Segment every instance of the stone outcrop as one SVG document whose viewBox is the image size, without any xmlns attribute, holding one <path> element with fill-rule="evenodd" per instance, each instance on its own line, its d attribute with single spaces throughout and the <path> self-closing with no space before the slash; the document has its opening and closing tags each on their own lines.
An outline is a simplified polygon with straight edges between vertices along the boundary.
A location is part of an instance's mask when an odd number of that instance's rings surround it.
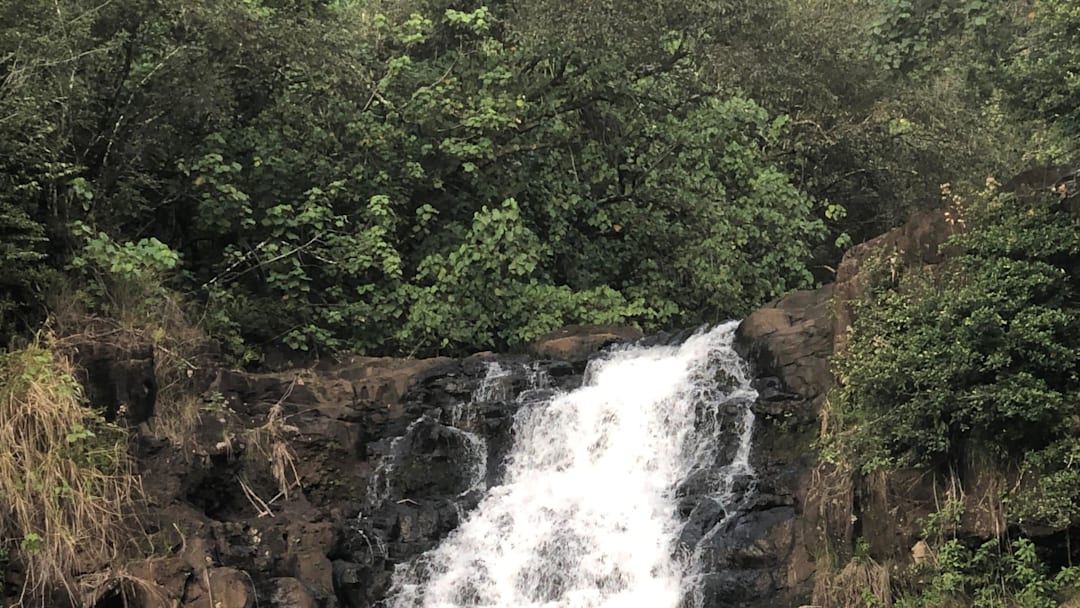
<svg viewBox="0 0 1080 608">
<path fill-rule="evenodd" d="M 839 353 L 846 347 L 847 339 L 853 320 L 850 303 L 858 299 L 865 291 L 868 286 L 870 271 L 888 271 L 937 264 L 949 253 L 942 248 L 948 238 L 963 229 L 962 219 L 947 210 L 931 210 L 917 213 L 904 225 L 852 248 L 844 255 L 838 267 L 834 284 L 833 332 L 835 341 L 834 350 Z"/>
<path fill-rule="evenodd" d="M 576 363 L 581 362 L 600 349 L 613 344 L 636 340 L 643 337 L 642 331 L 632 327 L 608 325 L 576 325 L 565 327 L 545 335 L 530 347 L 530 352 L 539 358 L 562 360 Z"/>
<path fill-rule="evenodd" d="M 68 346 L 76 366 L 76 376 L 84 388 L 86 401 L 102 411 L 107 421 L 121 420 L 133 426 L 149 419 L 153 414 L 157 399 L 158 386 L 155 375 L 155 361 L 153 345 L 149 342 L 128 344 L 116 344 L 97 340 L 92 335 L 89 340 L 76 342 L 69 340 Z"/>
<path fill-rule="evenodd" d="M 753 365 L 759 397 L 755 407 L 757 424 L 751 462 L 759 478 L 758 493 L 744 515 L 732 522 L 731 530 L 722 535 L 715 557 L 718 566 L 730 566 L 706 586 L 706 592 L 716 597 L 714 606 L 763 607 L 781 605 L 799 605 L 809 598 L 815 570 L 813 551 L 817 534 L 809 492 L 817 458 L 812 446 L 818 430 L 818 414 L 831 383 L 829 364 L 833 342 L 833 325 L 831 316 L 832 286 L 795 292 L 749 315 L 738 328 L 736 349 Z"/>
<path fill-rule="evenodd" d="M 78 603 L 95 608 L 115 606 L 237 608 L 256 606 L 347 608 L 374 606 L 386 593 L 394 566 L 436 545 L 480 499 L 478 488 L 498 478 L 510 444 L 513 413 L 523 404 L 578 385 L 587 360 L 602 347 L 639 336 L 637 330 L 610 328 L 577 329 L 556 339 L 548 352 L 564 354 L 564 359 L 483 354 L 461 359 L 409 359 L 345 357 L 304 368 L 264 373 L 197 370 L 202 393 L 185 404 L 157 404 L 152 348 L 122 349 L 103 343 L 69 343 L 92 402 L 131 424 L 146 497 L 140 523 L 154 555 L 90 576 L 95 583 Z"/>
<path fill-rule="evenodd" d="M 754 367 L 759 397 L 756 407 L 759 417 L 753 462 L 770 493 L 783 501 L 760 512 L 760 523 L 730 535 L 730 541 L 759 556 L 757 576 L 742 570 L 733 584 L 746 597 L 769 597 L 768 601 L 740 600 L 718 604 L 725 606 L 796 605 L 809 602 L 815 575 L 820 572 L 813 556 L 824 553 L 826 543 L 845 551 L 858 537 L 867 541 L 873 558 L 904 562 L 916 558 L 921 521 L 950 496 L 964 496 L 966 514 L 957 533 L 991 538 L 1002 526 L 1001 517 L 981 501 L 1000 480 L 974 457 L 954 479 L 940 479 L 924 471 L 900 470 L 858 480 L 819 461 L 811 446 L 829 420 L 823 415 L 826 397 L 833 384 L 829 359 L 846 348 L 853 321 L 853 303 L 866 292 L 873 272 L 897 272 L 939 263 L 951 253 L 944 248 L 950 236 L 963 229 L 962 219 L 942 210 L 917 213 L 908 223 L 849 250 L 841 262 L 834 283 L 816 290 L 794 292 L 750 314 L 739 327 L 737 347 Z"/>
<path fill-rule="evenodd" d="M 158 586 L 151 595 L 167 599 L 163 605 L 202 606 L 213 597 L 214 606 L 270 605 L 275 606 L 369 606 L 369 601 L 350 602 L 349 581 L 358 568 L 347 559 L 355 555 L 356 538 L 350 533 L 378 480 L 376 474 L 393 438 L 406 434 L 405 444 L 414 450 L 401 468 L 410 472 L 391 484 L 396 493 L 457 492 L 463 480 L 453 464 L 457 457 L 435 424 L 409 426 L 428 409 L 428 403 L 405 397 L 411 389 L 440 378 L 457 378 L 460 392 L 467 395 L 478 378 L 460 375 L 462 363 L 446 358 L 412 360 L 352 357 L 308 369 L 262 374 L 221 371 L 208 388 L 192 452 L 181 454 L 171 446 L 143 457 L 144 477 L 153 508 L 148 522 L 152 532 L 170 538 L 175 554 L 160 560 L 147 578 Z M 456 524 L 457 512 L 452 505 L 441 513 L 446 521 L 428 526 L 403 517 L 391 523 L 410 541 L 423 540 L 409 551 L 420 551 Z M 233 572 L 241 572 L 246 586 L 238 584 Z M 365 586 L 378 590 L 369 576 Z M 471 369 L 482 376 L 482 364 Z"/>
</svg>

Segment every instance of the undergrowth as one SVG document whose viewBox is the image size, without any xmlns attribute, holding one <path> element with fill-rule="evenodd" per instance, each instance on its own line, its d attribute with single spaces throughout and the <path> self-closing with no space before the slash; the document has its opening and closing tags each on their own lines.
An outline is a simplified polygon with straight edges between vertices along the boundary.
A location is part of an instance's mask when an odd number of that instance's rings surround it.
<svg viewBox="0 0 1080 608">
<path fill-rule="evenodd" d="M 20 597 L 24 600 L 43 596 L 47 590 L 64 588 L 72 598 L 78 596 L 78 576 L 112 562 L 131 538 L 133 507 L 141 497 L 141 487 L 129 455 L 126 433 L 83 405 L 81 388 L 75 379 L 72 363 L 40 339 L 23 349 L 0 355 L 0 446 L 0 552 L 10 560 L 10 567 L 22 572 Z"/>
<path fill-rule="evenodd" d="M 887 596 L 881 594 L 866 560 L 838 564 L 824 577 L 814 598 L 823 608 L 891 605 L 901 608 L 1048 608 L 1075 599 L 1080 571 L 1064 558 L 1048 532 L 1068 532 L 1080 523 L 1080 486 L 1073 462 L 1080 433 L 1080 347 L 1080 321 L 1077 296 L 1080 291 L 1080 219 L 1065 192 L 1024 195 L 999 192 L 991 179 L 985 191 L 971 196 L 947 193 L 952 204 L 946 218 L 965 227 L 943 245 L 950 254 L 937 266 L 903 267 L 899 252 L 887 252 L 863 265 L 866 293 L 852 304 L 855 317 L 847 348 L 833 360 L 837 384 L 827 400 L 819 449 L 824 462 L 849 474 L 855 486 L 866 488 L 877 476 L 912 470 L 950 477 L 969 486 L 966 498 L 961 488 L 926 521 L 920 545 L 924 553 L 911 568 L 896 571 Z"/>
<path fill-rule="evenodd" d="M 82 280 L 77 285 L 65 284 L 52 294 L 52 312 L 48 325 L 66 351 L 73 353 L 85 345 L 104 346 L 118 352 L 152 351 L 156 392 L 154 412 L 147 424 L 150 433 L 180 448 L 183 454 L 190 456 L 195 445 L 195 436 L 205 404 L 195 393 L 218 349 L 203 330 L 201 321 L 187 313 L 194 308 L 182 295 L 169 287 L 178 258 L 177 254 L 153 239 L 137 243 L 116 243 L 103 234 L 88 234 L 85 246 L 73 260 L 72 266 Z"/>
</svg>

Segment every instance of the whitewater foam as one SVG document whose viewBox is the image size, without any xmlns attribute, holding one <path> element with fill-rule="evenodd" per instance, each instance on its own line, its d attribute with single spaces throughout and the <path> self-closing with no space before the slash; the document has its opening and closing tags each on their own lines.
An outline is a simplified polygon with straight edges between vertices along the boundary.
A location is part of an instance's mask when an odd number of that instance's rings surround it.
<svg viewBox="0 0 1080 608">
<path fill-rule="evenodd" d="M 749 406 L 754 396 L 745 366 L 731 348 L 736 322 L 695 335 L 679 346 L 627 347 L 591 364 L 584 387 L 521 407 L 515 421 L 515 440 L 501 485 L 489 489 L 479 505 L 441 545 L 398 569 L 386 605 L 396 608 L 498 607 L 503 608 L 675 608 L 687 597 L 695 577 L 691 556 L 679 555 L 674 546 L 683 523 L 677 512 L 676 486 L 693 471 L 708 470 L 713 498 L 723 505 L 734 501 L 732 478 L 753 474 L 749 461 L 753 421 Z M 730 462 L 719 463 L 718 431 L 724 416 L 729 416 L 734 402 L 737 447 Z M 479 397 L 486 398 L 504 371 L 492 369 Z"/>
</svg>

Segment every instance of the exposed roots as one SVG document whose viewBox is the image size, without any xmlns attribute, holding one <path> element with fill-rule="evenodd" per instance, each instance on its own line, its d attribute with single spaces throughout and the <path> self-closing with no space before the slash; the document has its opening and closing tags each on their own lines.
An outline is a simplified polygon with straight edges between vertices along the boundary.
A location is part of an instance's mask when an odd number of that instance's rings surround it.
<svg viewBox="0 0 1080 608">
<path fill-rule="evenodd" d="M 807 498 L 807 511 L 812 509 L 822 531 L 826 542 L 833 546 L 850 546 L 853 541 L 854 523 L 854 483 L 851 471 L 846 467 L 821 462 L 814 470 Z"/>
<path fill-rule="evenodd" d="M 292 391 L 291 385 L 282 398 L 271 407 L 267 415 L 267 421 L 262 426 L 252 429 L 246 433 L 246 457 L 268 464 L 270 473 L 277 485 L 279 491 L 277 495 L 265 501 L 256 496 L 249 488 L 244 488 L 245 494 L 261 515 L 272 515 L 268 506 L 281 498 L 288 499 L 291 491 L 295 488 L 302 487 L 301 478 L 296 466 L 296 455 L 289 445 L 287 436 L 298 432 L 298 428 L 287 423 L 282 404 Z"/>
</svg>

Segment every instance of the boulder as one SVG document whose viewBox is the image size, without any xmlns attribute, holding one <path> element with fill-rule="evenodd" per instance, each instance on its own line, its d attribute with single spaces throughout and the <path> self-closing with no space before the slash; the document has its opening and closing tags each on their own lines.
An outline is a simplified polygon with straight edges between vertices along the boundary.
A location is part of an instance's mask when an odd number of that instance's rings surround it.
<svg viewBox="0 0 1080 608">
<path fill-rule="evenodd" d="M 737 329 L 735 349 L 753 365 L 760 396 L 771 402 L 786 400 L 812 400 L 826 392 L 832 381 L 829 364 L 833 343 L 831 312 L 830 306 L 833 294 L 832 286 L 828 285 L 819 289 L 793 292 L 749 315 Z"/>
<path fill-rule="evenodd" d="M 272 592 L 270 598 L 270 605 L 274 608 L 319 608 L 319 605 L 306 586 L 297 579 L 285 577 L 273 580 Z"/>
<path fill-rule="evenodd" d="M 572 325 L 546 334 L 529 347 L 529 351 L 537 357 L 567 361 L 574 363 L 585 361 L 592 355 L 603 348 L 614 344 L 633 341 L 643 337 L 642 331 L 634 327 L 611 325 Z"/>
<path fill-rule="evenodd" d="M 252 576 L 235 568 L 218 567 L 205 570 L 202 574 L 191 579 L 182 606 L 186 608 L 255 608 L 257 594 L 252 585 Z"/>
<path fill-rule="evenodd" d="M 837 270 L 834 286 L 833 322 L 834 352 L 840 352 L 846 348 L 848 335 L 852 328 L 853 318 L 851 303 L 860 298 L 868 287 L 870 278 L 867 271 L 877 264 L 885 263 L 890 267 L 898 269 L 940 263 L 949 252 L 942 248 L 949 237 L 963 230 L 963 222 L 950 211 L 938 209 L 917 213 L 905 224 L 875 238 L 858 245 L 846 252 Z"/>
</svg>

